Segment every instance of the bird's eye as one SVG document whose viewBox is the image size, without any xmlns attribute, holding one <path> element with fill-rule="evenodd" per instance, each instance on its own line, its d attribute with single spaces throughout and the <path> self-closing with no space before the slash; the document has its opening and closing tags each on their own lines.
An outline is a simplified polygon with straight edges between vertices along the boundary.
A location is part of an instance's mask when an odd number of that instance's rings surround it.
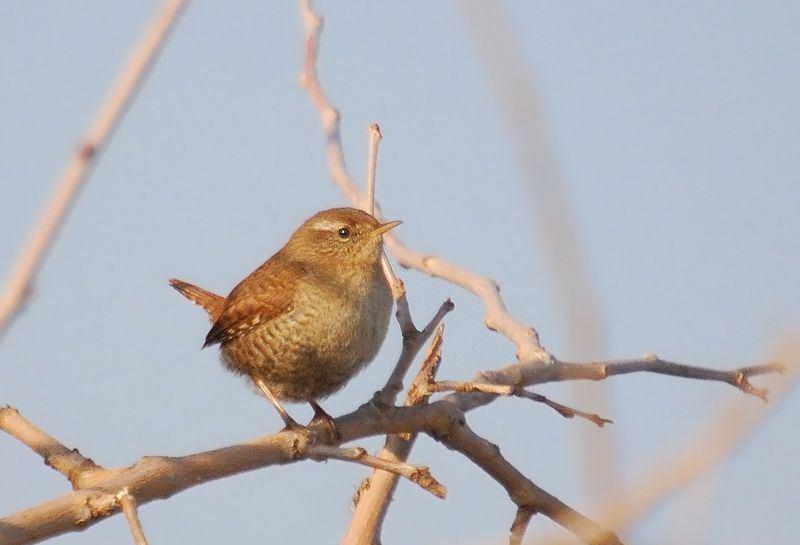
<svg viewBox="0 0 800 545">
<path fill-rule="evenodd" d="M 338 235 L 342 240 L 346 240 L 350 238 L 351 232 L 350 234 L 350 229 L 346 227 L 343 227 L 338 230 Z"/>
</svg>

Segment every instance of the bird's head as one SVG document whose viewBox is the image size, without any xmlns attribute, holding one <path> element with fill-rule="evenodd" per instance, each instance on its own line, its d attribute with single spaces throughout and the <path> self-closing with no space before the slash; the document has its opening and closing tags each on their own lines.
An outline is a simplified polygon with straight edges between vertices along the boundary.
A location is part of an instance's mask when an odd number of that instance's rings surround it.
<svg viewBox="0 0 800 545">
<path fill-rule="evenodd" d="M 376 265 L 381 258 L 382 242 L 382 235 L 402 222 L 396 221 L 382 223 L 370 214 L 354 208 L 335 208 L 319 212 L 307 220 L 294 232 L 285 248 L 292 259 L 324 267 L 363 267 Z"/>
</svg>

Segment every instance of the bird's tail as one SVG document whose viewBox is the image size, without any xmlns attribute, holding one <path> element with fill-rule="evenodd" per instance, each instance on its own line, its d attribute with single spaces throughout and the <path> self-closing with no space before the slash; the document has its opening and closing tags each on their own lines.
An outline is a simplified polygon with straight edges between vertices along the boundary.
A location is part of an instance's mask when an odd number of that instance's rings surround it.
<svg viewBox="0 0 800 545">
<path fill-rule="evenodd" d="M 188 299 L 206 310 L 212 323 L 216 322 L 222 312 L 225 302 L 225 298 L 201 288 L 183 281 L 176 279 L 170 279 L 169 284 Z"/>
</svg>

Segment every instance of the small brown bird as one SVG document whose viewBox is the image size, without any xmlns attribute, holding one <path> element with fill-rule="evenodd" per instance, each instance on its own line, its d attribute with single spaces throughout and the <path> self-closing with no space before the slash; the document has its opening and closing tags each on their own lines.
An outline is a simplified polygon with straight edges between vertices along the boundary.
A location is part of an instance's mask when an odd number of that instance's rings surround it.
<svg viewBox="0 0 800 545">
<path fill-rule="evenodd" d="M 319 212 L 307 220 L 294 232 L 285 246 L 235 287 L 226 298 L 176 279 L 170 280 L 170 284 L 183 295 L 206 310 L 213 324 L 206 337 L 204 347 L 220 344 L 222 362 L 229 370 L 249 377 L 276 408 L 288 428 L 299 427 L 279 401 L 307 402 L 313 407 L 315 415 L 312 421 L 323 420 L 332 426 L 332 420 L 316 401 L 337 391 L 375 357 L 385 337 L 393 301 L 390 290 L 381 270 L 382 235 L 402 222 L 381 223 L 369 214 L 353 208 L 336 208 Z"/>
</svg>

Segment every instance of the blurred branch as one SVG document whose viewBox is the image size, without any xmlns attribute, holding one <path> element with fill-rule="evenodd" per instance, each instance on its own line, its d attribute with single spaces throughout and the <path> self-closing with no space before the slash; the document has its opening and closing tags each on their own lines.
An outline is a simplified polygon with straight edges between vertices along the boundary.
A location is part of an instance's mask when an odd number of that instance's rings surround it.
<svg viewBox="0 0 800 545">
<path fill-rule="evenodd" d="M 51 197 L 28 236 L 27 240 L 9 275 L 5 288 L 0 298 L 0 336 L 6 330 L 15 316 L 19 313 L 32 290 L 35 275 L 42 265 L 45 258 L 82 186 L 87 179 L 100 151 L 104 148 L 144 80 L 186 3 L 184 0 L 166 0 L 158 9 L 155 16 L 129 58 L 83 137 L 79 146 L 59 177 Z"/>
<path fill-rule="evenodd" d="M 585 250 L 580 237 L 580 228 L 571 201 L 569 185 L 560 170 L 546 113 L 531 69 L 525 58 L 523 46 L 502 2 L 482 2 L 478 0 L 457 0 L 456 4 L 466 23 L 478 58 L 485 72 L 506 129 L 506 133 L 521 174 L 520 181 L 530 197 L 531 216 L 553 288 L 555 308 L 562 316 L 562 327 L 567 340 L 567 351 L 571 357 L 582 359 L 604 354 L 601 313 L 593 287 Z M 621 484 L 617 462 L 618 456 L 613 431 L 599 435 L 591 433 L 587 428 L 577 427 L 575 433 L 580 444 L 577 450 L 582 469 L 581 482 L 591 496 L 601 497 L 609 492 L 617 492 Z M 610 394 L 605 388 L 591 388 L 576 382 L 571 388 L 575 400 L 594 407 L 600 412 L 613 412 Z"/>
</svg>

